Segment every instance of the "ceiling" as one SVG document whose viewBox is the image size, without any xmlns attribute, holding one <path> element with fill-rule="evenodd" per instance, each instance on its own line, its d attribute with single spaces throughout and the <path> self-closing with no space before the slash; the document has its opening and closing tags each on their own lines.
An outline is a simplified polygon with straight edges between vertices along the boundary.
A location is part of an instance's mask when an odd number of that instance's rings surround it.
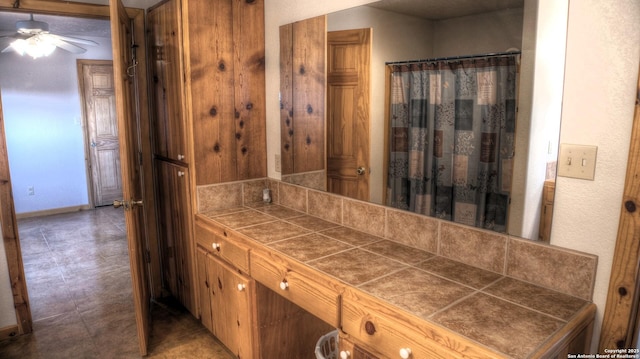
<svg viewBox="0 0 640 359">
<path fill-rule="evenodd" d="M 110 24 L 108 20 L 92 19 L 73 17 L 69 17 L 49 15 L 42 15 L 34 14 L 34 20 L 49 23 L 49 32 L 58 35 L 64 35 L 76 37 L 95 37 L 110 38 Z M 15 22 L 22 20 L 29 20 L 30 13 L 18 12 L 0 12 L 0 33 L 5 36 L 7 32 L 15 32 Z"/>
<path fill-rule="evenodd" d="M 367 5 L 380 9 L 423 18 L 430 20 L 440 20 L 477 14 L 507 9 L 520 8 L 524 8 L 524 0 L 384 0 Z"/>
<path fill-rule="evenodd" d="M 416 0 L 384 0 L 367 5 L 377 8 L 404 14 L 421 17 L 431 20 L 438 20 L 506 9 L 523 7 L 524 0 Z M 108 20 L 93 19 L 47 15 L 35 15 L 34 20 L 47 22 L 50 28 L 50 32 L 54 34 L 81 37 L 101 37 L 106 38 L 110 37 L 110 26 Z M 16 21 L 29 19 L 29 14 L 21 12 L 0 12 L 0 33 L 5 34 L 15 31 L 15 25 Z"/>
</svg>

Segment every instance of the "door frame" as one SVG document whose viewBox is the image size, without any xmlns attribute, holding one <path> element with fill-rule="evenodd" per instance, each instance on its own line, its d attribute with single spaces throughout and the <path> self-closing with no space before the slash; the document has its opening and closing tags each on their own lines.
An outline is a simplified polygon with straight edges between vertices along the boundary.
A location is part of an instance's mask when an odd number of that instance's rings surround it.
<svg viewBox="0 0 640 359">
<path fill-rule="evenodd" d="M 11 189 L 3 114 L 0 111 L 0 178 L 0 220 L 2 224 L 2 234 L 5 248 L 14 303 L 16 310 L 17 333 L 6 333 L 10 335 L 22 335 L 32 332 L 32 317 L 28 297 L 14 205 Z M 104 5 L 46 0 L 31 0 L 23 4 L 14 0 L 0 0 L 0 10 L 4 11 L 45 14 L 52 15 L 106 19 L 110 19 L 110 9 L 109 5 Z M 153 171 L 151 158 L 151 139 L 147 136 L 139 136 L 142 140 L 142 165 L 145 179 L 143 185 L 145 189 L 145 227 L 147 235 L 148 243 L 155 244 L 156 232 L 155 201 L 153 187 Z M 126 8 L 127 13 L 131 19 L 135 19 L 135 25 L 139 30 L 142 45 L 137 50 L 139 54 L 144 53 L 140 58 L 146 59 L 146 46 L 144 46 L 144 27 L 145 18 L 143 9 Z M 142 70 L 140 75 L 145 79 L 139 84 L 146 97 L 140 99 L 142 124 L 140 130 L 143 135 L 149 133 L 149 116 L 147 96 L 146 70 Z M 153 289 L 159 275 L 159 258 L 151 246 L 150 281 L 151 296 L 155 294 Z"/>
<path fill-rule="evenodd" d="M 636 344 L 633 339 L 638 335 L 638 328 L 640 321 L 638 306 L 640 302 L 640 272 L 638 268 L 640 261 L 640 220 L 638 206 L 640 206 L 640 75 L 639 72 L 637 87 L 635 108 L 630 143 L 625 184 L 621 206 L 621 212 L 615 249 L 612 265 L 607 298 L 600 335 L 599 352 L 603 354 L 605 349 L 628 348 L 634 348 Z"/>
</svg>

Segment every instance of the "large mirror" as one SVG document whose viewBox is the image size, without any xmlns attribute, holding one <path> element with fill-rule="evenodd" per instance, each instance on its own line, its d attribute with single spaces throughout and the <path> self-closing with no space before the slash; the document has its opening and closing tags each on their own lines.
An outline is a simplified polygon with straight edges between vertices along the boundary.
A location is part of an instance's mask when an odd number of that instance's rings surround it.
<svg viewBox="0 0 640 359">
<path fill-rule="evenodd" d="M 367 177 L 368 187 L 365 191 L 353 190 L 349 196 L 385 205 L 386 173 L 385 151 L 388 138 L 388 112 L 387 63 L 423 59 L 459 57 L 516 51 L 520 53 L 519 66 L 516 134 L 507 233 L 524 238 L 548 240 L 548 229 L 541 230 L 545 211 L 543 196 L 545 188 L 552 191 L 557 157 L 564 57 L 567 1 L 553 9 L 542 9 L 537 0 L 510 0 L 486 2 L 458 0 L 385 0 L 282 26 L 280 31 L 281 133 L 282 180 L 314 188 L 344 194 L 344 188 L 333 179 L 338 172 L 332 158 L 352 150 L 359 155 L 351 175 Z M 369 52 L 367 94 L 348 109 L 335 110 L 335 104 L 348 97 L 334 88 L 351 89 L 342 83 L 334 84 L 350 67 L 349 57 L 364 52 Z M 332 123 L 337 111 L 348 112 L 360 111 L 368 114 L 367 130 L 360 124 Z M 355 37 L 368 40 L 370 47 L 349 54 L 343 45 Z M 353 150 L 363 132 L 369 139 L 363 150 Z M 366 34 L 356 36 L 344 30 L 369 29 Z"/>
</svg>

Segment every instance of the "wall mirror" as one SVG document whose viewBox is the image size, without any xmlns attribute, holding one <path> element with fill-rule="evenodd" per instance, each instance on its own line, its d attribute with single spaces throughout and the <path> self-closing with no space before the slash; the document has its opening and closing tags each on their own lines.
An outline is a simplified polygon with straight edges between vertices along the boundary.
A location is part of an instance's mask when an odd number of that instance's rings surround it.
<svg viewBox="0 0 640 359">
<path fill-rule="evenodd" d="M 340 172 L 330 159 L 351 151 L 357 154 L 356 164 L 348 175 L 368 177 L 368 189 L 349 196 L 384 205 L 386 181 L 385 143 L 388 139 L 386 106 L 389 96 L 386 81 L 386 63 L 425 59 L 460 57 L 515 51 L 520 52 L 519 62 L 516 134 L 507 233 L 528 239 L 540 239 L 539 226 L 542 210 L 542 196 L 545 183 L 555 178 L 561 102 L 565 39 L 557 33 L 566 33 L 567 1 L 553 9 L 541 9 L 537 0 L 514 0 L 485 3 L 466 1 L 383 0 L 369 4 L 282 26 L 280 30 L 280 45 L 281 173 L 283 181 L 342 194 L 341 184 L 334 184 L 333 175 Z M 351 59 L 368 53 L 366 95 L 346 106 L 343 100 L 357 92 L 348 82 L 355 75 L 347 73 L 352 64 Z M 349 117 L 358 112 L 365 113 L 367 129 L 356 123 L 336 123 L 335 117 Z M 343 46 L 356 38 L 368 43 L 370 47 L 352 51 Z M 358 135 L 366 134 L 369 142 L 363 151 L 355 149 Z M 355 29 L 370 29 L 366 34 L 354 35 Z M 549 13 L 555 14 L 552 19 L 542 18 Z M 336 111 L 335 103 L 342 104 Z"/>
</svg>

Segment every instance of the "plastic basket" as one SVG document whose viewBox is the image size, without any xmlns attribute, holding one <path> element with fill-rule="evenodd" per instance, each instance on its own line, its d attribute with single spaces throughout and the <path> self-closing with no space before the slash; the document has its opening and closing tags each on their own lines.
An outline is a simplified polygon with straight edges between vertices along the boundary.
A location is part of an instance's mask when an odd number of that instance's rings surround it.
<svg viewBox="0 0 640 359">
<path fill-rule="evenodd" d="M 317 359 L 338 359 L 338 329 L 328 333 L 319 338 L 317 342 L 315 350 L 315 354 Z"/>
</svg>

